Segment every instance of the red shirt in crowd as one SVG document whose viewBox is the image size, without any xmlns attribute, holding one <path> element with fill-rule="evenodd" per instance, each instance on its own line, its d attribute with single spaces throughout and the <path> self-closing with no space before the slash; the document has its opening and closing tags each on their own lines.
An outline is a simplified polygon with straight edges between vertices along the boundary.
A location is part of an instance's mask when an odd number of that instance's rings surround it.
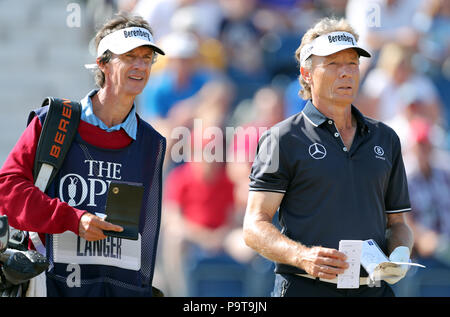
<svg viewBox="0 0 450 317">
<path fill-rule="evenodd" d="M 173 169 L 169 174 L 166 180 L 165 189 L 165 199 L 174 202 L 179 205 L 186 220 L 211 229 L 215 229 L 226 224 L 233 210 L 233 185 L 227 176 L 224 166 L 219 166 L 211 179 L 207 180 L 203 177 L 200 164 L 219 164 L 217 163 L 192 163 L 188 162 Z"/>
</svg>

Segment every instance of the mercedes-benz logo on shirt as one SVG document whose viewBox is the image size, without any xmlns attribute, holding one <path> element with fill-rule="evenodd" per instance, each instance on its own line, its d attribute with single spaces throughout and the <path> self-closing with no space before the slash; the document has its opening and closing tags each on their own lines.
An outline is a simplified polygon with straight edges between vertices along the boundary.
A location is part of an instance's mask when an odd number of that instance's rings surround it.
<svg viewBox="0 0 450 317">
<path fill-rule="evenodd" d="M 310 145 L 309 150 L 309 154 L 315 159 L 323 159 L 326 155 L 326 150 L 324 146 L 318 143 L 313 143 L 315 144 Z"/>
<path fill-rule="evenodd" d="M 375 146 L 374 149 L 375 154 L 379 156 L 383 156 L 384 155 L 384 151 L 382 147 L 380 146 Z"/>
</svg>

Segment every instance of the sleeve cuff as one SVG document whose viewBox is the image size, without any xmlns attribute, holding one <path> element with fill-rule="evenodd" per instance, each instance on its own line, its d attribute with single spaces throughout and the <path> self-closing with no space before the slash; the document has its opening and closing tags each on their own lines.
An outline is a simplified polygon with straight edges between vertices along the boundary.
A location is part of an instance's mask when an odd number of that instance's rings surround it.
<svg viewBox="0 0 450 317">
<path fill-rule="evenodd" d="M 250 186 L 249 191 L 260 191 L 273 192 L 282 193 L 286 193 L 286 190 L 276 189 L 260 188 L 251 188 Z"/>
<path fill-rule="evenodd" d="M 386 210 L 385 213 L 399 213 L 412 211 L 411 210 L 410 206 L 409 208 L 400 209 L 390 210 Z"/>
<path fill-rule="evenodd" d="M 74 212 L 76 220 L 76 221 L 73 222 L 72 226 L 69 230 L 73 232 L 77 235 L 79 235 L 79 226 L 80 220 L 83 214 L 87 212 L 86 210 L 81 210 L 74 208 Z"/>
</svg>

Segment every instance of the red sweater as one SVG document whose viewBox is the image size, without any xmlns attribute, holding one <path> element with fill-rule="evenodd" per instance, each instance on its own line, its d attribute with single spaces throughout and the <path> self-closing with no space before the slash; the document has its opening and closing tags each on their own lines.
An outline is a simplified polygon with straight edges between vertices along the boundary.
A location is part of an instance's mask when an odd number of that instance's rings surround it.
<svg viewBox="0 0 450 317">
<path fill-rule="evenodd" d="M 10 153 L 0 171 L 0 214 L 8 215 L 9 224 L 16 229 L 51 234 L 62 233 L 68 230 L 78 234 L 80 217 L 87 211 L 74 208 L 56 198 L 51 198 L 34 186 L 33 172 L 34 160 L 37 146 L 42 127 L 39 120 L 36 116 L 26 129 Z M 123 129 L 112 132 L 107 132 L 84 121 L 80 121 L 78 132 L 83 140 L 98 147 L 113 149 L 118 149 L 129 145 L 132 140 Z M 42 234 L 41 239 L 45 243 Z"/>
</svg>

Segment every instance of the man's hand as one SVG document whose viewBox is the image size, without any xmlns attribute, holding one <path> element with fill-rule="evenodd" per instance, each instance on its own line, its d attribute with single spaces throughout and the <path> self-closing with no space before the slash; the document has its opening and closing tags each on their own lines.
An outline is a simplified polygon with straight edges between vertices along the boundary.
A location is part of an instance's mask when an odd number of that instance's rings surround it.
<svg viewBox="0 0 450 317">
<path fill-rule="evenodd" d="M 124 231 L 122 227 L 105 221 L 101 218 L 93 214 L 86 212 L 81 216 L 79 224 L 79 236 L 84 239 L 88 241 L 93 241 L 102 240 L 106 238 L 102 230 L 115 231 L 119 232 Z"/>
<path fill-rule="evenodd" d="M 405 265 L 400 265 L 397 267 L 387 267 L 382 271 L 382 275 L 387 277 L 383 277 L 384 280 L 390 284 L 395 284 L 405 276 L 408 270 L 409 266 Z M 409 261 L 410 251 L 408 247 L 404 246 L 400 246 L 393 250 L 393 251 L 389 257 L 390 262 L 404 262 L 408 263 Z"/>
<path fill-rule="evenodd" d="M 338 274 L 342 274 L 349 266 L 347 262 L 345 262 L 346 258 L 347 258 L 345 254 L 335 249 L 320 247 L 314 247 L 310 248 L 307 248 L 301 253 L 300 258 L 300 263 L 299 267 L 306 271 L 309 274 L 315 277 L 326 279 L 332 279 L 336 278 Z"/>
</svg>

